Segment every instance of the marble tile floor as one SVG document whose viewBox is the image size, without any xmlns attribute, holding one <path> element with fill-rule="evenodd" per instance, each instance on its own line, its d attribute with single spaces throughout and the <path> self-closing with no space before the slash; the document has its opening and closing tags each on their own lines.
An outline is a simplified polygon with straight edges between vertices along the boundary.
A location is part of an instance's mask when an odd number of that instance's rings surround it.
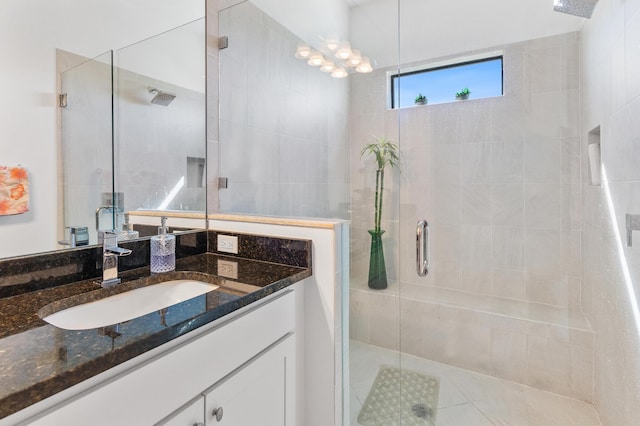
<svg viewBox="0 0 640 426">
<path fill-rule="evenodd" d="M 436 426 L 601 426 L 598 414 L 592 404 L 504 380 L 406 354 L 401 355 L 394 351 L 350 340 L 350 426 L 358 426 L 357 417 L 378 372 L 379 366 L 383 364 L 397 366 L 440 378 L 440 387 Z"/>
</svg>

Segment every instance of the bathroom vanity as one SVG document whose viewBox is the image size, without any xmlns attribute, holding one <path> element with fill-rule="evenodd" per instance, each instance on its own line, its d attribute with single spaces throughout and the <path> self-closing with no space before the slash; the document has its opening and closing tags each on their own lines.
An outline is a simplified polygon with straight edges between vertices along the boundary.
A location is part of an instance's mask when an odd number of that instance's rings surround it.
<svg viewBox="0 0 640 426">
<path fill-rule="evenodd" d="M 216 424 L 224 418 L 224 424 L 252 424 L 271 425 L 296 424 L 296 410 L 304 393 L 297 389 L 297 365 L 301 344 L 295 340 L 301 335 L 298 321 L 305 285 L 311 275 L 311 245 L 309 241 L 268 239 L 254 242 L 258 250 L 253 259 L 206 252 L 180 257 L 175 272 L 152 276 L 146 267 L 134 268 L 121 274 L 124 283 L 112 289 L 103 289 L 91 278 L 3 296 L 0 303 L 0 424 L 71 425 L 158 424 L 175 425 Z M 52 312 L 167 280 L 194 279 L 219 285 L 215 290 L 119 324 L 83 330 L 66 330 L 49 324 L 41 319 Z M 5 279 L 12 265 L 0 265 L 4 289 L 13 278 Z M 276 256 L 286 263 L 273 263 L 268 256 Z M 209 241 L 216 236 L 208 233 Z"/>
</svg>

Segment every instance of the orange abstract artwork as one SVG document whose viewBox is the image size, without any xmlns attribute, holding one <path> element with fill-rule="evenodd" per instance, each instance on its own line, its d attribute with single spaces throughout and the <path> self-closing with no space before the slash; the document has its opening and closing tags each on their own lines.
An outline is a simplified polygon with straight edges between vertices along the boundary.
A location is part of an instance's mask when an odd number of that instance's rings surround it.
<svg viewBox="0 0 640 426">
<path fill-rule="evenodd" d="M 24 213 L 29 210 L 28 179 L 27 169 L 20 167 L 12 167 L 0 166 L 0 215 L 12 215 Z"/>
</svg>

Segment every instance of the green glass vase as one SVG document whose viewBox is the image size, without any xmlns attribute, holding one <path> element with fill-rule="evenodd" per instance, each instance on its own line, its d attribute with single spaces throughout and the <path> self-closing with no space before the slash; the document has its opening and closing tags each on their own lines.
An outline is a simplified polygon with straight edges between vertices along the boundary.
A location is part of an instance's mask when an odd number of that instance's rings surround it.
<svg viewBox="0 0 640 426">
<path fill-rule="evenodd" d="M 387 280 L 382 241 L 382 234 L 386 231 L 380 230 L 382 231 L 368 230 L 371 237 L 370 263 L 369 268 L 368 287 L 370 288 L 379 290 L 387 288 Z"/>
</svg>

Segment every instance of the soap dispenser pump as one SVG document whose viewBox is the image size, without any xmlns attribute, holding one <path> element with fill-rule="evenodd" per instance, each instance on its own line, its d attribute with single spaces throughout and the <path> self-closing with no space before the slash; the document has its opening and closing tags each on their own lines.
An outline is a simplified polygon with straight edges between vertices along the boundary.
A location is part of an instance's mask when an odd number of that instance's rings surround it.
<svg viewBox="0 0 640 426">
<path fill-rule="evenodd" d="M 151 264 L 150 268 L 152 273 L 161 273 L 175 270 L 175 245 L 176 241 L 175 236 L 167 233 L 168 229 L 166 225 L 167 216 L 163 216 L 161 219 L 161 225 L 158 229 L 158 235 L 152 237 L 150 243 Z"/>
</svg>

